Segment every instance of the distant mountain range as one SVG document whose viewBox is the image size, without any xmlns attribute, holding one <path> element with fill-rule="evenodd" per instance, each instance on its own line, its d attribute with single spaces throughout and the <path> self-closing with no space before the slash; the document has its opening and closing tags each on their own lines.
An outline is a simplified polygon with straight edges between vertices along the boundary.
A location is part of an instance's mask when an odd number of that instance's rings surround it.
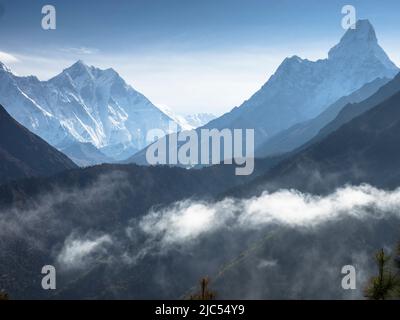
<svg viewBox="0 0 400 320">
<path fill-rule="evenodd" d="M 210 113 L 197 113 L 193 114 L 183 115 L 176 114 L 171 110 L 169 108 L 163 107 L 164 108 L 160 108 L 163 112 L 173 119 L 175 122 L 179 124 L 179 125 L 182 130 L 192 130 L 205 125 L 216 118 L 216 116 Z"/>
<path fill-rule="evenodd" d="M 212 114 L 208 113 L 196 113 L 198 114 L 193 114 L 185 116 L 184 118 L 187 124 L 193 129 L 204 126 L 205 125 L 216 118 L 217 117 Z"/>
<path fill-rule="evenodd" d="M 14 119 L 64 153 L 81 166 L 120 161 L 131 163 L 146 164 L 145 151 L 150 141 L 146 141 L 147 132 L 152 129 L 170 130 L 170 123 L 175 123 L 177 130 L 210 129 L 255 129 L 256 157 L 260 157 L 287 152 L 295 149 L 313 138 L 319 130 L 334 118 L 347 103 L 359 102 L 366 98 L 397 73 L 398 69 L 390 60 L 378 43 L 373 27 L 368 20 L 359 20 L 355 29 L 349 29 L 338 44 L 330 50 L 327 59 L 315 61 L 304 60 L 296 56 L 285 59 L 276 72 L 261 89 L 239 107 L 216 119 L 211 114 L 199 114 L 185 117 L 175 116 L 154 106 L 148 99 L 128 85 L 113 69 L 101 70 L 79 61 L 49 81 L 39 81 L 35 76 L 25 77 L 15 76 L 6 66 L 0 63 L 0 101 Z"/>
<path fill-rule="evenodd" d="M 8 114 L 4 108 L 0 105 L 0 184 L 13 180 L 24 178 L 39 176 L 49 176 L 68 169 L 76 168 L 76 166 L 71 160 L 51 146 L 46 142 L 28 130 L 18 123 Z"/>
<path fill-rule="evenodd" d="M 398 73 L 399 69 L 388 57 L 379 44 L 373 27 L 368 20 L 358 20 L 355 29 L 349 29 L 342 38 L 339 43 L 330 50 L 327 59 L 315 61 L 315 62 L 295 56 L 284 60 L 275 73 L 258 92 L 240 106 L 207 124 L 201 128 L 212 129 L 255 129 L 255 143 L 258 155 L 273 154 L 267 150 L 261 150 L 260 146 L 264 144 L 269 148 L 268 140 L 292 126 L 307 121 L 318 116 L 331 106 L 330 115 L 325 114 L 313 122 L 310 133 L 294 142 L 290 142 L 293 146 L 280 145 L 277 151 L 284 151 L 300 145 L 313 136 L 313 134 L 335 116 L 346 103 L 345 99 L 339 100 L 349 95 L 349 102 L 356 102 L 372 93 L 379 87 L 379 78 L 384 84 L 385 79 L 391 79 Z M 146 164 L 145 149 L 127 160 L 134 163 Z M 366 84 L 375 83 L 362 89 Z"/>
<path fill-rule="evenodd" d="M 79 61 L 48 81 L 39 81 L 35 76 L 25 77 L 15 76 L 5 65 L 0 63 L 0 102 L 13 117 L 32 132 L 38 135 L 52 145 L 67 152 L 71 143 L 90 143 L 98 149 L 110 159 L 119 160 L 126 158 L 147 145 L 146 136 L 148 130 L 155 129 L 167 130 L 172 119 L 156 107 L 144 96 L 130 86 L 112 69 L 103 70 L 86 65 L 83 61 Z M 86 161 L 91 162 L 88 157 Z M 96 163 L 96 158 L 92 162 Z"/>
</svg>

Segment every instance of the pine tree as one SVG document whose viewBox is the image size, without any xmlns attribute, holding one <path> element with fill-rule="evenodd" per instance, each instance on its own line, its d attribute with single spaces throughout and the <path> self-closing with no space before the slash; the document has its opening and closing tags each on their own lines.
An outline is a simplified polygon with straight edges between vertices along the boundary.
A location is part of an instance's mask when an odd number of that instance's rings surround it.
<svg viewBox="0 0 400 320">
<path fill-rule="evenodd" d="M 7 293 L 0 291 L 0 301 L 3 300 L 9 300 L 9 297 Z"/>
<path fill-rule="evenodd" d="M 210 281 L 207 277 L 200 280 L 200 292 L 190 297 L 190 300 L 215 300 L 216 296 L 216 295 L 214 292 L 210 291 L 208 287 Z"/>
<path fill-rule="evenodd" d="M 394 265 L 396 269 L 396 274 L 397 280 L 398 278 L 397 285 L 395 291 L 395 296 L 396 298 L 400 298 L 400 241 L 397 245 L 395 253 L 394 261 Z"/>
<path fill-rule="evenodd" d="M 394 262 L 396 268 L 399 273 L 400 273 L 400 241 L 397 245 L 395 253 Z"/>
<path fill-rule="evenodd" d="M 365 297 L 372 300 L 384 300 L 393 297 L 398 286 L 399 282 L 397 276 L 390 271 L 390 265 L 389 265 L 391 258 L 390 256 L 386 255 L 383 249 L 382 249 L 376 254 L 375 258 L 378 268 L 378 275 L 371 278 L 368 286 L 365 291 Z"/>
</svg>

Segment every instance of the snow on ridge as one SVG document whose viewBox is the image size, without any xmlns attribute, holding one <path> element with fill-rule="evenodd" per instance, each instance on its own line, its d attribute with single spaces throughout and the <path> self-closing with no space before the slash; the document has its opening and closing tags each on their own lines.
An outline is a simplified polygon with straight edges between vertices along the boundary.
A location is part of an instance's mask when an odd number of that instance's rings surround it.
<svg viewBox="0 0 400 320">
<path fill-rule="evenodd" d="M 5 66 L 0 68 L 0 76 L 3 80 L 0 84 L 0 91 L 3 95 L 0 99 L 4 106 L 16 120 L 46 140 L 54 146 L 61 147 L 63 143 L 74 141 L 91 143 L 97 147 L 109 147 L 114 152 L 108 156 L 118 156 L 118 146 L 122 146 L 120 152 L 125 151 L 128 147 L 135 151 L 147 145 L 146 136 L 147 130 L 158 129 L 166 130 L 170 124 L 171 118 L 154 105 L 144 96 L 130 86 L 112 69 L 103 70 L 92 66 L 87 66 L 83 61 L 79 61 L 65 69 L 58 75 L 46 81 L 34 81 L 28 77 L 19 77 L 14 75 Z M 51 126 L 46 117 L 53 117 Z"/>
</svg>

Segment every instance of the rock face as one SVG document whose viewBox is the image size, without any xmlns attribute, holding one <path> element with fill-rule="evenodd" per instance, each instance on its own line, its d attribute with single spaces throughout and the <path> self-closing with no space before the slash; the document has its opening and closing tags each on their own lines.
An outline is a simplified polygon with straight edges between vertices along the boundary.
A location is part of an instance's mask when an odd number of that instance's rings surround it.
<svg viewBox="0 0 400 320">
<path fill-rule="evenodd" d="M 11 115 L 15 119 L 30 130 L 58 148 L 64 148 L 72 142 L 90 143 L 107 155 L 117 159 L 123 154 L 131 154 L 147 145 L 146 136 L 148 130 L 156 128 L 164 130 L 168 130 L 169 122 L 173 120 L 157 108 L 144 96 L 130 86 L 112 69 L 103 70 L 90 66 L 79 61 L 55 77 L 47 81 L 40 81 L 35 77 L 20 77 L 13 75 L 8 68 L 0 63 L 0 101 Z"/>
<path fill-rule="evenodd" d="M 37 136 L 32 133 L 17 122 L 8 114 L 4 108 L 0 104 L 0 184 L 16 179 L 37 176 L 46 176 L 57 173 L 64 170 L 75 168 L 76 166 L 70 159 Z"/>
</svg>

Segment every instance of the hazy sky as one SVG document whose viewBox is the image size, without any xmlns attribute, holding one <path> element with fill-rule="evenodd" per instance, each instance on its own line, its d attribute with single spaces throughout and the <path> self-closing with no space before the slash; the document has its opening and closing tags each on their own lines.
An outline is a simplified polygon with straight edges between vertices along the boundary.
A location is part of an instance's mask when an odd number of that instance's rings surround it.
<svg viewBox="0 0 400 320">
<path fill-rule="evenodd" d="M 295 54 L 310 59 L 325 58 L 330 47 L 337 43 L 344 31 L 341 27 L 341 8 L 348 3 L 357 8 L 357 18 L 368 18 L 375 27 L 380 43 L 395 63 L 400 65 L 400 0 L 328 0 L 125 0 L 68 0 L 12 0 L 0 1 L 0 59 L 19 75 L 36 75 L 41 79 L 49 79 L 77 60 L 82 59 L 88 64 L 104 68 L 113 67 L 130 84 L 149 98 L 155 105 L 166 106 L 177 113 L 186 114 L 201 112 L 209 112 L 219 115 L 239 105 L 262 86 L 284 58 Z M 55 5 L 57 12 L 57 29 L 44 31 L 41 27 L 41 7 L 46 4 Z"/>
</svg>

